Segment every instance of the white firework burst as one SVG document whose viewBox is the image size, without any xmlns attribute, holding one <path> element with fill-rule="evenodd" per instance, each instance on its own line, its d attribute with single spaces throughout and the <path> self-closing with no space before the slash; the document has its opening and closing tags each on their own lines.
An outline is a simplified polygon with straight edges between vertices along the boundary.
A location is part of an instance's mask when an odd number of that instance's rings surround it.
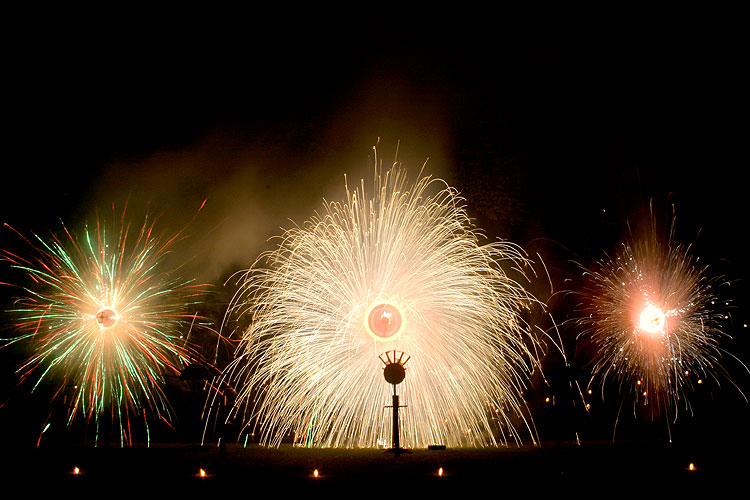
<svg viewBox="0 0 750 500">
<path fill-rule="evenodd" d="M 721 347 L 727 335 L 724 328 L 728 315 L 719 309 L 718 277 L 712 275 L 708 266 L 700 266 L 691 253 L 691 247 L 676 243 L 674 218 L 668 236 L 663 238 L 657 233 L 655 220 L 651 220 L 651 231 L 646 236 L 623 243 L 616 255 L 599 260 L 592 269 L 585 269 L 586 282 L 583 291 L 580 342 L 591 349 L 592 375 L 591 385 L 597 380 L 602 386 L 610 379 L 619 385 L 619 393 L 630 395 L 636 408 L 641 404 L 649 404 L 652 417 L 668 416 L 676 419 L 679 403 L 689 409 L 688 393 L 707 380 L 731 379 L 722 365 L 722 359 L 727 356 L 736 359 Z"/>
<path fill-rule="evenodd" d="M 246 426 L 257 426 L 262 444 L 277 446 L 290 435 L 298 445 L 332 447 L 374 447 L 389 443 L 391 387 L 385 382 L 379 354 L 393 349 L 410 355 L 405 382 L 399 386 L 405 408 L 401 410 L 402 444 L 415 448 L 439 442 L 451 446 L 479 446 L 522 441 L 521 429 L 535 441 L 535 433 L 523 396 L 532 373 L 538 366 L 537 343 L 524 313 L 539 302 L 521 286 L 528 260 L 521 248 L 503 240 L 482 245 L 458 191 L 428 176 L 409 184 L 405 171 L 397 164 L 387 171 L 375 168 L 373 189 L 369 193 L 363 180 L 354 192 L 347 186 L 345 203 L 324 203 L 324 209 L 302 225 L 284 231 L 277 249 L 264 255 L 244 275 L 229 311 L 250 324 L 242 335 L 236 358 L 223 375 L 238 390 L 234 412 L 242 412 Z"/>
</svg>

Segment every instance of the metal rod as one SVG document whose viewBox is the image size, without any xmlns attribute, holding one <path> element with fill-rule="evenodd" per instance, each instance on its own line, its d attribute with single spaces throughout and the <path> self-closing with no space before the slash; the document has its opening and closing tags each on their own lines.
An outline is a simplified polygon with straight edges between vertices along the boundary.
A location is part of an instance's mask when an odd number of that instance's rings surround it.
<svg viewBox="0 0 750 500">
<path fill-rule="evenodd" d="M 393 394 L 392 398 L 393 404 L 393 416 L 392 437 L 394 453 L 395 451 L 397 454 L 400 449 L 399 436 L 399 397 L 397 394 Z"/>
</svg>

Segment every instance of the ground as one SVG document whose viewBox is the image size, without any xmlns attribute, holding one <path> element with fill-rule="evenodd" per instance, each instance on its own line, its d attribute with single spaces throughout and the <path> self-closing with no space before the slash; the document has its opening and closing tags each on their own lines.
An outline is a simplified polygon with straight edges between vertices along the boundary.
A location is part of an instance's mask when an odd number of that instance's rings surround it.
<svg viewBox="0 0 750 500">
<path fill-rule="evenodd" d="M 576 492 L 588 496 L 606 491 L 617 494 L 627 491 L 688 491 L 697 486 L 739 484 L 746 461 L 738 461 L 729 453 L 731 445 L 718 444 L 683 445 L 656 442 L 543 443 L 537 446 L 531 445 L 478 449 L 414 450 L 398 455 L 379 449 L 344 450 L 330 449 L 306 449 L 287 446 L 272 449 L 256 445 L 240 446 L 153 445 L 125 447 L 44 447 L 22 450 L 6 456 L 10 462 L 4 468 L 7 484 L 28 485 L 27 491 L 50 487 L 57 491 L 110 491 L 117 494 L 185 493 L 189 496 L 223 492 L 278 493 L 301 491 L 357 492 L 357 496 L 386 496 L 392 493 L 478 491 L 488 488 L 506 493 Z M 73 473 L 75 467 L 79 468 L 79 475 Z"/>
</svg>

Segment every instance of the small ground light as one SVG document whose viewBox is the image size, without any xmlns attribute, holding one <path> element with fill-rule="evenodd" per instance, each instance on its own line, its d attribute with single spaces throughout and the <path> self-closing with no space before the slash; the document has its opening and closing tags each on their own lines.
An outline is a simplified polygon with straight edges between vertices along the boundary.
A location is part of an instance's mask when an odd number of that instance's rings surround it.
<svg viewBox="0 0 750 500">
<path fill-rule="evenodd" d="M 318 479 L 320 476 L 319 471 L 318 469 L 314 469 L 313 473 L 313 477 L 316 479 Z"/>
<path fill-rule="evenodd" d="M 693 471 L 697 470 L 694 463 L 691 462 L 688 466 L 688 470 Z"/>
<path fill-rule="evenodd" d="M 207 477 L 206 469 L 200 468 L 198 473 L 199 477 L 203 478 Z"/>
<path fill-rule="evenodd" d="M 79 467 L 75 466 L 73 469 L 72 473 L 75 475 L 80 475 L 81 473 L 81 471 Z"/>
<path fill-rule="evenodd" d="M 702 379 L 700 379 L 696 382 L 699 384 L 702 384 L 703 383 Z"/>
<path fill-rule="evenodd" d="M 444 471 L 442 467 L 440 467 L 437 472 L 438 477 L 443 477 Z"/>
</svg>

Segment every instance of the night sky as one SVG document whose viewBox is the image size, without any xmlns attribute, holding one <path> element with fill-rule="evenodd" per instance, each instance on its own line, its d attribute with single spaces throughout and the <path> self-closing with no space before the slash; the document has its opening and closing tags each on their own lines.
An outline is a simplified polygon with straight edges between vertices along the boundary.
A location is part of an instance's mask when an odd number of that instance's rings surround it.
<svg viewBox="0 0 750 500">
<path fill-rule="evenodd" d="M 676 207 L 678 240 L 695 243 L 694 252 L 735 286 L 732 334 L 746 336 L 747 302 L 745 147 L 747 107 L 746 36 L 735 17 L 701 13 L 634 20 L 519 22 L 509 14 L 401 15 L 377 12 L 339 18 L 301 13 L 293 18 L 262 12 L 237 18 L 170 15 L 149 21 L 108 15 L 91 24 L 69 21 L 67 17 L 24 20 L 5 39 L 3 64 L 5 141 L 0 220 L 24 232 L 58 231 L 60 219 L 75 229 L 113 204 L 162 213 L 166 231 L 189 226 L 184 251 L 197 278 L 220 286 L 229 274 L 249 266 L 281 227 L 307 220 L 325 199 L 341 199 L 345 173 L 352 183 L 367 175 L 373 144 L 385 165 L 392 161 L 399 143 L 399 158 L 414 175 L 429 157 L 425 172 L 445 179 L 465 195 L 469 212 L 490 239 L 505 238 L 544 256 L 558 291 L 577 273 L 573 261 L 589 264 L 611 250 L 648 219 L 650 205 L 664 222 Z M 738 338 L 736 347 L 746 360 L 748 340 Z M 205 199 L 205 209 L 188 224 Z"/>
</svg>

